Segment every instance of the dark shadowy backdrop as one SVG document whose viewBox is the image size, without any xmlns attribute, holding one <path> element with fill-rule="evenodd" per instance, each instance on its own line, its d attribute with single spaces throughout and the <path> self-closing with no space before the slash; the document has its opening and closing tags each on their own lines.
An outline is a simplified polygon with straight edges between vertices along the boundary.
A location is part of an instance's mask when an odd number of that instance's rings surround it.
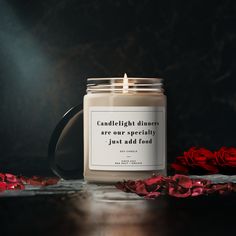
<svg viewBox="0 0 236 236">
<path fill-rule="evenodd" d="M 50 135 L 63 114 L 70 108 L 82 102 L 87 77 L 98 77 L 123 76 L 125 71 L 129 76 L 146 77 L 164 77 L 166 93 L 168 99 L 168 161 L 170 162 L 184 150 L 193 145 L 216 149 L 223 145 L 236 147 L 236 63 L 236 0 L 209 1 L 111 0 L 49 0 L 45 1 L 23 0 L 2 0 L 0 4 L 0 164 L 0 171 L 8 171 L 20 174 L 51 174 L 47 160 L 47 151 Z"/>
</svg>

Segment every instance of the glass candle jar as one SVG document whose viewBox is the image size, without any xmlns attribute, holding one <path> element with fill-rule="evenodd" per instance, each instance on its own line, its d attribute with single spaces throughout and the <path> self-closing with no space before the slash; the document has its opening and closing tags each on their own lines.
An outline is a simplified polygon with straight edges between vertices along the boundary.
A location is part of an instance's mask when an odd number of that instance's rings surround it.
<svg viewBox="0 0 236 236">
<path fill-rule="evenodd" d="M 150 177 L 153 174 L 161 174 L 166 175 L 166 99 L 162 85 L 162 79 L 154 78 L 125 78 L 91 78 L 87 79 L 87 93 L 84 97 L 84 179 L 88 182 L 112 183 L 128 179 L 141 179 Z"/>
</svg>

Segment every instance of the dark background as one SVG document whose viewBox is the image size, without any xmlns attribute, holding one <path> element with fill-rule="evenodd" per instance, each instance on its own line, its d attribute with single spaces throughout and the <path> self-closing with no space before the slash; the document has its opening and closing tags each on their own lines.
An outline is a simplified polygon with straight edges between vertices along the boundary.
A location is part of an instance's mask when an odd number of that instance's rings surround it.
<svg viewBox="0 0 236 236">
<path fill-rule="evenodd" d="M 87 77 L 103 77 L 122 76 L 126 72 L 128 76 L 147 77 L 164 77 L 168 102 L 168 162 L 172 161 L 185 150 L 194 145 L 201 146 L 214 150 L 222 146 L 236 146 L 236 69 L 235 65 L 236 53 L 236 0 L 208 1 L 112 0 L 49 0 L 45 1 L 23 0 L 8 1 L 0 0 L 0 165 L 0 171 L 7 171 L 19 174 L 35 174 L 48 175 L 52 174 L 47 159 L 48 142 L 55 126 L 68 109 L 82 102 Z"/>
</svg>

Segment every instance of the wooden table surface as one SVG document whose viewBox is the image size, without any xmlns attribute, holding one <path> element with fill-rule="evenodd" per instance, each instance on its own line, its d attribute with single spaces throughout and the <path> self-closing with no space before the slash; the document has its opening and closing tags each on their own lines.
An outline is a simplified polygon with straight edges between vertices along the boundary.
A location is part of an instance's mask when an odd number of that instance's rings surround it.
<svg viewBox="0 0 236 236">
<path fill-rule="evenodd" d="M 0 202 L 0 235 L 59 235 L 72 236 L 76 235 L 97 236 L 126 236 L 134 235 L 136 236 L 169 235 L 236 235 L 236 222 L 234 214 L 236 210 L 236 195 L 216 196 L 204 196 L 185 199 L 163 196 L 155 200 L 145 200 L 138 196 L 132 193 L 128 194 L 122 192 L 111 185 L 91 185 L 85 183 L 81 180 L 71 182 L 63 181 L 57 186 L 51 186 L 42 189 L 34 188 L 30 188 L 21 192 L 12 192 L 1 193 Z"/>
</svg>

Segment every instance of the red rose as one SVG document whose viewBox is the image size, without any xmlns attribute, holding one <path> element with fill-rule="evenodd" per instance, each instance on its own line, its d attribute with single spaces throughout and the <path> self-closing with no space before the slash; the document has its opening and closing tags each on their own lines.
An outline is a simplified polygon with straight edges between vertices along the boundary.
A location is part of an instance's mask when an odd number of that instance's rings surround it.
<svg viewBox="0 0 236 236">
<path fill-rule="evenodd" d="M 200 148 L 192 147 L 187 151 L 183 153 L 185 154 L 176 158 L 176 162 L 171 165 L 171 167 L 177 171 L 184 173 L 186 173 L 190 170 L 188 169 L 192 169 L 196 168 L 204 170 L 212 174 L 216 173 L 218 172 L 218 168 L 216 166 L 212 166 L 212 164 L 210 162 L 214 156 L 213 152 L 210 151 L 204 148 Z"/>
<path fill-rule="evenodd" d="M 213 162 L 214 163 L 222 167 L 236 167 L 236 148 L 231 147 L 227 148 L 228 147 L 223 147 L 214 153 L 214 157 Z"/>
</svg>

